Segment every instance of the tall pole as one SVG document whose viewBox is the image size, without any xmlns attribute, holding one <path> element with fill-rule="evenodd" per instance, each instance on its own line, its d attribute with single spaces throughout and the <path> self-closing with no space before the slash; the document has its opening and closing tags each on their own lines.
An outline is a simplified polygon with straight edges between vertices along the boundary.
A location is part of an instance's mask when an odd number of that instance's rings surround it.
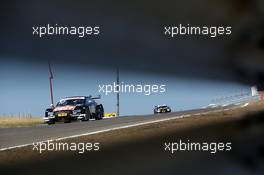
<svg viewBox="0 0 264 175">
<path fill-rule="evenodd" d="M 54 105 L 53 90 L 53 84 L 52 83 L 53 75 L 51 67 L 50 62 L 48 64 L 49 68 L 49 72 L 50 76 L 49 75 L 50 88 L 50 92 L 51 104 L 53 108 Z"/>
<path fill-rule="evenodd" d="M 117 117 L 119 117 L 119 108 L 120 108 L 119 104 L 119 100 L 120 96 L 119 98 L 120 92 L 119 93 L 120 90 L 119 83 L 120 85 L 119 80 L 119 69 L 118 67 L 116 72 L 117 76 L 117 81 L 116 79 L 117 83 L 116 81 L 117 84 L 116 88 L 117 94 L 117 104 L 116 102 L 117 110 Z"/>
</svg>

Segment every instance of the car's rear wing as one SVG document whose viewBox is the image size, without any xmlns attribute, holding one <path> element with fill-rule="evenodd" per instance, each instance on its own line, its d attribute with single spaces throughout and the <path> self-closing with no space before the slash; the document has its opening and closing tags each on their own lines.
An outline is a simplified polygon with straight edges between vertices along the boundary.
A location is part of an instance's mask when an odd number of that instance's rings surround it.
<svg viewBox="0 0 264 175">
<path fill-rule="evenodd" d="M 95 99 L 101 99 L 101 95 L 99 95 L 94 97 L 90 96 L 90 98 Z"/>
</svg>

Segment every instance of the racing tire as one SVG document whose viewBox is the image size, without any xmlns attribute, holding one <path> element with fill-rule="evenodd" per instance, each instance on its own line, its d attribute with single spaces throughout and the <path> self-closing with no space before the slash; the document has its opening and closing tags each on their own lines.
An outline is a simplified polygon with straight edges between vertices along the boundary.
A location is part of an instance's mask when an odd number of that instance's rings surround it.
<svg viewBox="0 0 264 175">
<path fill-rule="evenodd" d="M 47 122 L 48 125 L 54 125 L 56 123 L 54 122 Z"/>
<path fill-rule="evenodd" d="M 97 120 L 102 120 L 103 118 L 101 114 L 98 115 L 94 118 Z"/>
<path fill-rule="evenodd" d="M 71 123 L 71 119 L 67 119 L 63 121 L 65 122 L 63 123 Z"/>
<path fill-rule="evenodd" d="M 86 108 L 85 113 L 86 114 L 84 119 L 80 120 L 83 121 L 89 121 L 90 119 L 90 114 L 91 116 L 89 108 Z"/>
<path fill-rule="evenodd" d="M 97 105 L 96 108 L 96 113 L 95 120 L 102 120 L 104 116 L 104 110 L 103 105 L 99 104 L 101 105 Z"/>
</svg>

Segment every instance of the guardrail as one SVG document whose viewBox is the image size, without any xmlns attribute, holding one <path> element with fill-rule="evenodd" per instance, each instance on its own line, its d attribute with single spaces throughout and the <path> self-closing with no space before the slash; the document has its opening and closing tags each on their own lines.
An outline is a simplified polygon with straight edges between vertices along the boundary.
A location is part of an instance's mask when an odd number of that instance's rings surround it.
<svg viewBox="0 0 264 175">
<path fill-rule="evenodd" d="M 263 95 L 259 94 L 252 96 L 252 93 L 250 92 L 243 92 L 241 93 L 236 93 L 229 95 L 220 97 L 212 100 L 211 103 L 219 106 L 228 105 L 236 104 L 241 103 L 255 101 L 260 101 Z"/>
</svg>

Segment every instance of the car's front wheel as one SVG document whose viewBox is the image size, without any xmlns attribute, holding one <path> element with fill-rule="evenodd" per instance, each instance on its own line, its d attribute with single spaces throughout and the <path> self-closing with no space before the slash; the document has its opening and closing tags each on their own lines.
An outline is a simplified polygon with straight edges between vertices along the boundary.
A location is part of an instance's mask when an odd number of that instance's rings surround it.
<svg viewBox="0 0 264 175">
<path fill-rule="evenodd" d="M 46 123 L 49 125 L 52 125 L 56 123 L 54 121 L 50 121 Z"/>
<path fill-rule="evenodd" d="M 71 119 L 69 118 L 65 118 L 64 121 L 64 123 L 71 123 Z"/>
<path fill-rule="evenodd" d="M 91 113 L 90 115 L 90 111 L 89 108 L 86 108 L 85 111 L 85 117 L 81 120 L 84 121 L 89 121 Z"/>
</svg>

